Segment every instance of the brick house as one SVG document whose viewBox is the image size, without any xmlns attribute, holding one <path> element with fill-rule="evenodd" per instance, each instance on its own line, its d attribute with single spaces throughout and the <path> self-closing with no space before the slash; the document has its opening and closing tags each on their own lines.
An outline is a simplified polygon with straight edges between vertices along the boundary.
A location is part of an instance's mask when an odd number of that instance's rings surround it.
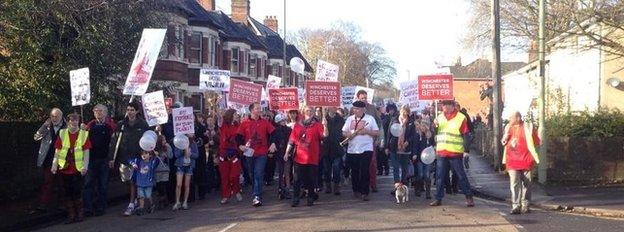
<svg viewBox="0 0 624 232">
<path fill-rule="evenodd" d="M 199 73 L 201 68 L 212 68 L 226 70 L 230 70 L 232 78 L 264 84 L 269 74 L 285 78 L 282 84 L 291 85 L 303 82 L 298 80 L 305 77 L 291 72 L 279 53 L 283 52 L 282 38 L 269 28 L 277 28 L 277 20 L 265 22 L 270 26 L 262 25 L 249 16 L 249 0 L 232 0 L 232 17 L 227 15 L 220 11 L 215 11 L 215 0 L 173 0 L 169 3 L 170 11 L 166 37 L 152 79 L 153 86 L 165 90 L 165 95 L 188 106 L 192 106 L 197 111 L 203 111 L 205 107 L 205 100 L 210 99 L 199 87 Z M 287 45 L 287 58 L 297 56 L 305 60 L 307 76 L 313 70 L 295 46 Z M 297 77 L 297 80 L 290 79 Z"/>
</svg>

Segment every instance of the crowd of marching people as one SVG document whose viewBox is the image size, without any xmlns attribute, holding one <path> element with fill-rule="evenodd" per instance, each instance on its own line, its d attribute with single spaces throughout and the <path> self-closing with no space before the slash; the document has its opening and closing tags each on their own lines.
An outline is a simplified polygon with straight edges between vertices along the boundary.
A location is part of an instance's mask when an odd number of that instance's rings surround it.
<svg viewBox="0 0 624 232">
<path fill-rule="evenodd" d="M 189 202 L 205 199 L 208 193 L 215 191 L 219 193 L 221 204 L 248 199 L 256 207 L 263 205 L 266 194 L 276 194 L 279 200 L 287 200 L 293 208 L 303 203 L 311 207 L 323 194 L 341 195 L 348 179 L 355 198 L 368 202 L 370 193 L 378 191 L 376 181 L 378 175 L 392 175 L 395 184 L 391 194 L 397 197 L 397 203 L 403 202 L 398 197 L 407 197 L 404 188 L 411 187 L 415 196 L 432 199 L 431 206 L 441 205 L 444 194 L 464 193 L 467 207 L 474 206 L 471 189 L 465 173 L 472 132 L 470 120 L 455 101 L 442 101 L 442 110 L 438 115 L 432 108 L 413 113 L 407 104 L 398 108 L 394 103 L 387 104 L 382 111 L 366 101 L 367 93 L 361 90 L 350 109 L 305 106 L 300 109 L 281 112 L 263 111 L 259 103 L 253 103 L 244 111 L 228 109 L 195 114 L 195 133 L 174 137 L 171 110 L 183 106 L 179 102 L 168 108 L 169 122 L 151 128 L 141 116 L 140 104 L 132 101 L 126 108 L 125 117 L 116 123 L 111 119 L 106 106 L 99 104 L 92 108 L 94 119 L 82 123 L 80 115 L 73 113 L 64 118 L 61 109 L 54 108 L 50 113 L 50 117 L 35 134 L 35 139 L 41 141 L 38 163 L 45 173 L 40 200 L 43 206 L 50 204 L 54 179 L 59 179 L 63 189 L 68 216 L 67 223 L 83 221 L 85 217 L 103 215 L 107 207 L 107 189 L 109 174 L 118 170 L 121 181 L 127 185 L 130 200 L 122 215 L 143 215 L 165 207 L 175 210 L 189 209 Z M 276 184 L 275 192 L 264 192 L 263 187 Z M 519 197 L 515 207 L 525 209 Z"/>
</svg>

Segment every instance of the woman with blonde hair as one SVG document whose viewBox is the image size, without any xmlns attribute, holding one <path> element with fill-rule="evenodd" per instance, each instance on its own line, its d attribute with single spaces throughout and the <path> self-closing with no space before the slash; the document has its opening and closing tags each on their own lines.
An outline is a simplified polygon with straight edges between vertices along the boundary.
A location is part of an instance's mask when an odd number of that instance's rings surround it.
<svg viewBox="0 0 624 232">
<path fill-rule="evenodd" d="M 400 108 L 399 115 L 391 120 L 390 127 L 387 131 L 385 150 L 389 157 L 393 168 L 393 174 L 395 186 L 407 183 L 408 173 L 408 167 L 411 154 L 414 147 L 414 136 L 418 136 L 415 130 L 414 124 L 410 118 L 411 109 L 410 109 L 409 105 L 404 105 Z"/>
</svg>

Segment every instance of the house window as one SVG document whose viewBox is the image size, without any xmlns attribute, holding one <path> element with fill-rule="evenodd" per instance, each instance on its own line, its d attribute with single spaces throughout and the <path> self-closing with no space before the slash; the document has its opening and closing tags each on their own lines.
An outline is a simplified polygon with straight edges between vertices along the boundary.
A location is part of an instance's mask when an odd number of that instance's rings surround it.
<svg viewBox="0 0 624 232">
<path fill-rule="evenodd" d="M 209 39 L 209 65 L 212 67 L 216 66 L 216 53 L 217 41 L 215 37 L 213 36 L 212 35 Z"/>
<path fill-rule="evenodd" d="M 180 59 L 184 59 L 185 55 L 184 38 L 186 32 L 183 26 L 179 25 L 176 25 L 175 36 L 175 49 L 176 51 L 174 55 L 178 57 Z"/>
<path fill-rule="evenodd" d="M 257 62 L 257 58 L 255 54 L 250 54 L 249 57 L 249 75 L 253 77 L 257 77 L 257 70 L 256 66 Z"/>
<path fill-rule="evenodd" d="M 190 54 L 188 54 L 190 64 L 191 63 L 202 63 L 201 57 L 202 49 L 202 33 L 200 32 L 193 32 L 190 39 L 189 50 L 190 50 Z"/>
<path fill-rule="evenodd" d="M 239 71 L 239 48 L 232 48 L 231 65 L 231 72 L 236 73 L 240 72 Z"/>
<path fill-rule="evenodd" d="M 272 72 L 271 72 L 272 74 L 270 75 L 279 76 L 279 69 L 280 67 L 278 63 L 274 63 L 272 66 Z"/>
</svg>

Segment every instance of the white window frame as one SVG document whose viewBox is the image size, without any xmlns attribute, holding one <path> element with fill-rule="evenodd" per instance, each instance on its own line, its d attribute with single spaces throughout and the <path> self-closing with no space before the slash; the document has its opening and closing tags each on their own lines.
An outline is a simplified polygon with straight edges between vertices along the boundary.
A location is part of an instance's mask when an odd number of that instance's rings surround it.
<svg viewBox="0 0 624 232">
<path fill-rule="evenodd" d="M 230 71 L 233 73 L 239 73 L 242 71 L 240 70 L 239 69 L 240 64 L 239 66 L 240 58 L 239 56 L 240 52 L 240 48 L 238 47 L 234 47 L 230 50 L 232 55 L 231 54 L 230 67 Z M 237 52 L 234 52 L 235 51 Z"/>
</svg>

